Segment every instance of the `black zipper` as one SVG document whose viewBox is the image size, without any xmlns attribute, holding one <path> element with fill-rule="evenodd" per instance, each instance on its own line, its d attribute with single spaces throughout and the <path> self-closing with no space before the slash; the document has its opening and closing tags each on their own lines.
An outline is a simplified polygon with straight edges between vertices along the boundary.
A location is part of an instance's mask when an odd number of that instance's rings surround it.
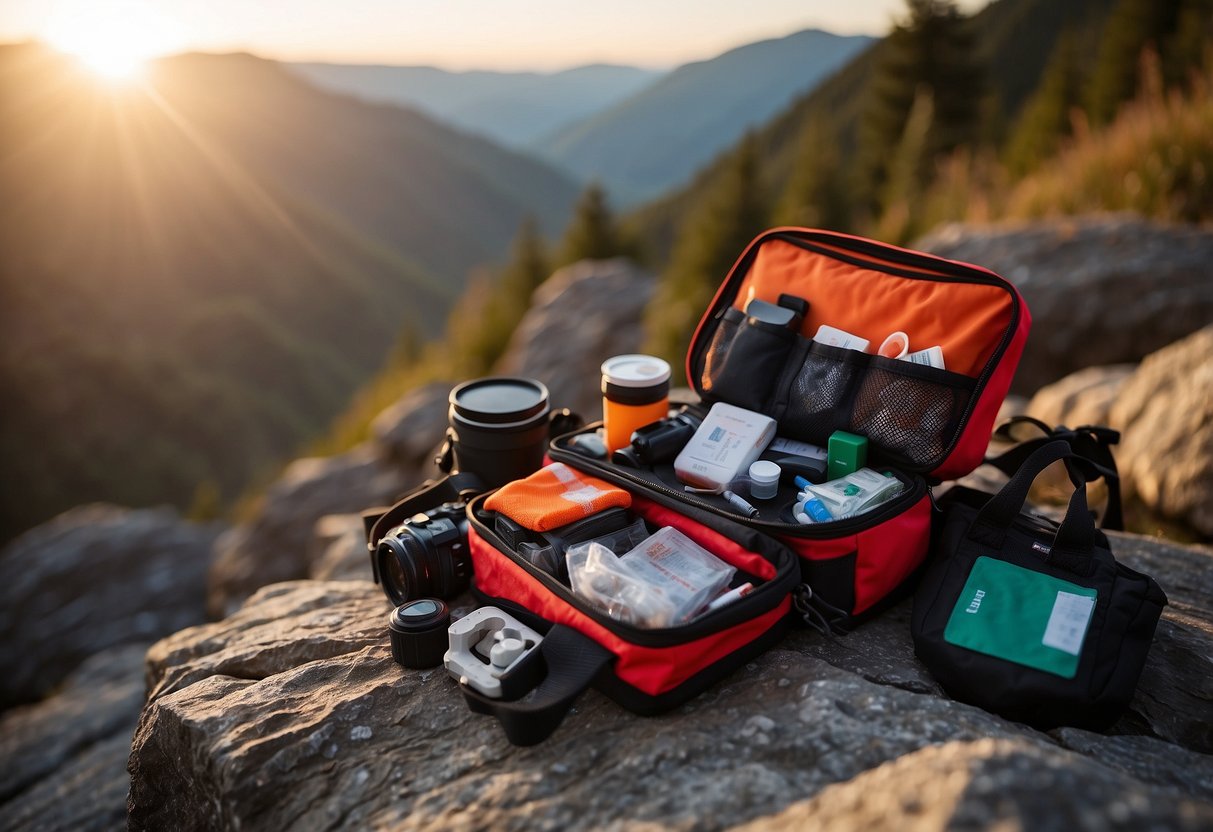
<svg viewBox="0 0 1213 832">
<path fill-rule="evenodd" d="M 912 279 L 953 283 L 976 283 L 1006 289 L 1012 298 L 1012 313 L 1010 322 L 991 357 L 976 380 L 967 405 L 946 448 L 931 467 L 905 466 L 909 470 L 925 474 L 944 462 L 954 450 L 984 390 L 1018 328 L 1021 312 L 1021 305 L 1017 293 L 1001 278 L 956 262 L 923 254 L 893 250 L 874 242 L 837 238 L 829 235 L 813 234 L 810 240 L 788 232 L 775 231 L 761 236 L 752 243 L 725 280 L 729 291 L 718 294 L 719 299 L 730 298 L 711 317 L 716 324 L 736 293 L 734 285 L 742 280 L 762 244 L 770 240 L 779 240 L 830 258 L 878 271 Z M 943 275 L 925 274 L 897 269 L 882 263 L 874 263 L 842 254 L 813 244 L 812 240 L 826 242 L 830 245 L 898 263 L 952 273 Z M 699 368 L 704 347 L 699 347 L 691 357 L 691 368 Z M 707 344 L 709 338 L 697 338 L 699 345 Z M 696 378 L 691 378 L 692 384 L 699 394 Z"/>
<path fill-rule="evenodd" d="M 549 455 L 553 460 L 571 464 L 575 467 L 588 468 L 619 485 L 642 487 L 646 492 L 657 492 L 676 502 L 691 505 L 731 521 L 759 530 L 772 532 L 784 537 L 812 539 L 830 539 L 866 530 L 898 515 L 929 491 L 925 478 L 918 474 L 909 475 L 911 487 L 907 492 L 859 516 L 811 525 L 793 524 L 740 517 L 699 498 L 692 493 L 673 489 L 661 482 L 653 482 L 645 478 L 629 473 L 627 469 L 583 456 L 559 447 L 558 443 L 567 437 L 557 437 L 549 446 Z"/>
<path fill-rule="evenodd" d="M 777 570 L 774 577 L 756 586 L 753 592 L 717 610 L 698 617 L 689 623 L 670 628 L 654 629 L 639 628 L 612 618 L 579 597 L 561 582 L 517 555 L 500 537 L 478 519 L 479 505 L 488 495 L 480 495 L 469 504 L 468 516 L 477 533 L 483 540 L 523 569 L 557 597 L 604 627 L 634 644 L 651 647 L 670 647 L 706 637 L 746 622 L 777 606 L 778 602 L 772 603 L 767 599 L 777 591 L 788 596 L 799 579 L 798 562 L 789 554 L 786 565 L 773 564 Z M 796 572 L 795 579 L 789 580 L 794 568 Z"/>
</svg>

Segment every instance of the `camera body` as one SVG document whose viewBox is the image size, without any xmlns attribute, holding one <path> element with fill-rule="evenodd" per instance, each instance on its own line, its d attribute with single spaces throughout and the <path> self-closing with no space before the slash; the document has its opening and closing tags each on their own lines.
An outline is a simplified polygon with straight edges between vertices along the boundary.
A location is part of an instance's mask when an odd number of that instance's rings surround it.
<svg viewBox="0 0 1213 832">
<path fill-rule="evenodd" d="M 468 587 L 473 572 L 467 538 L 467 521 L 464 502 L 447 502 L 436 508 L 417 514 L 386 532 L 371 553 L 373 577 L 394 605 L 425 597 L 449 600 L 464 592 Z"/>
</svg>

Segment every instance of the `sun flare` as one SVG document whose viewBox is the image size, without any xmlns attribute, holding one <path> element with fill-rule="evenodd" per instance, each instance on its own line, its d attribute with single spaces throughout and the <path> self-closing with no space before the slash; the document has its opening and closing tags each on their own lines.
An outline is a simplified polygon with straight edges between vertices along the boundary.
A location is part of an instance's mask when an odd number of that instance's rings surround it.
<svg viewBox="0 0 1213 832">
<path fill-rule="evenodd" d="M 76 58 L 88 70 L 108 80 L 121 81 L 137 77 L 148 60 L 164 55 L 182 46 L 179 28 L 154 3 L 135 0 L 78 0 L 58 4 L 43 34 L 45 40 L 53 47 Z"/>
</svg>

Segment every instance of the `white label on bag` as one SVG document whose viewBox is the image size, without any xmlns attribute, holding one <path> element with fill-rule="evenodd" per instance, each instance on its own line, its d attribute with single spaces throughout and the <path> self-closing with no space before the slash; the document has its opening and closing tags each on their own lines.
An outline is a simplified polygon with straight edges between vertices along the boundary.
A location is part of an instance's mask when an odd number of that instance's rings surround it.
<svg viewBox="0 0 1213 832">
<path fill-rule="evenodd" d="M 1054 648 L 1076 656 L 1080 653 L 1083 640 L 1088 629 L 1096 598 L 1060 591 L 1057 595 L 1041 642 L 1046 646 Z"/>
</svg>

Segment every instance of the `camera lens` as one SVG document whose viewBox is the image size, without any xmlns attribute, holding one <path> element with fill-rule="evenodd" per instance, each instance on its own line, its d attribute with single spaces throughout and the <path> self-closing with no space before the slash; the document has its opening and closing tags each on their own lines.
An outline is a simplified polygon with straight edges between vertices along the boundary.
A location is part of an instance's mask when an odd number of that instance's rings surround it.
<svg viewBox="0 0 1213 832">
<path fill-rule="evenodd" d="M 472 571 L 466 540 L 466 519 L 458 512 L 438 512 L 431 515 L 422 514 L 390 531 L 381 540 L 376 550 L 378 570 L 385 592 L 394 605 L 424 597 L 452 599 L 467 589 Z"/>
</svg>

